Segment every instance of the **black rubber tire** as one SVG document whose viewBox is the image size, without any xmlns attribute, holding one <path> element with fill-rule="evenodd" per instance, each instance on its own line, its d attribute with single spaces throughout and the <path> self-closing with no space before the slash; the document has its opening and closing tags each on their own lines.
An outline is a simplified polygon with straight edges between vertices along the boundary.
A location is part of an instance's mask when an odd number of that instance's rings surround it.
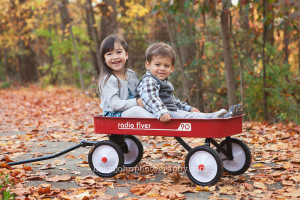
<svg viewBox="0 0 300 200">
<path fill-rule="evenodd" d="M 185 162 L 186 172 L 191 181 L 198 185 L 204 186 L 217 184 L 216 183 L 221 179 L 223 172 L 223 164 L 219 154 L 213 149 L 207 146 L 199 146 L 190 150 L 186 158 Z M 203 170 L 195 169 L 190 169 L 195 167 L 190 166 L 190 163 L 192 166 L 192 163 L 200 159 L 196 159 L 192 157 L 194 155 L 199 152 L 207 152 L 206 156 L 210 154 L 211 155 L 210 159 L 216 161 L 214 162 L 216 163 L 212 162 L 212 167 L 216 168 L 216 170 L 212 175 L 212 177 L 208 180 L 198 180 L 200 179 L 194 176 L 195 174 L 206 173 L 206 172 L 199 172 L 201 173 L 197 172 Z M 209 174 L 209 168 L 204 168 L 206 170 Z M 204 166 L 206 165 L 204 162 Z M 207 177 L 205 174 L 204 177 L 206 176 Z"/>
<path fill-rule="evenodd" d="M 228 160 L 223 160 L 224 171 L 225 171 L 232 175 L 238 175 L 242 174 L 246 171 L 247 171 L 251 164 L 251 158 L 252 160 L 251 152 L 247 145 L 242 141 L 238 139 L 232 138 L 230 138 L 233 148 L 233 156 L 235 157 L 232 161 Z M 237 160 L 238 158 L 237 155 L 240 158 L 245 159 L 244 161 L 242 160 L 241 166 L 237 169 L 233 170 L 232 168 L 231 170 L 229 165 L 235 164 L 232 162 L 236 161 L 238 164 Z M 226 140 L 224 140 L 219 144 L 226 150 L 227 150 L 226 144 Z M 227 158 L 226 157 L 223 153 L 218 150 L 218 151 L 220 154 L 221 159 Z M 234 152 L 236 148 L 240 148 L 238 149 L 244 151 L 242 152 Z"/>
<path fill-rule="evenodd" d="M 101 177 L 110 177 L 114 176 L 119 173 L 122 169 L 124 164 L 124 156 L 122 151 L 120 147 L 114 142 L 107 140 L 105 141 L 101 141 L 95 144 L 91 149 L 88 155 L 88 162 L 90 167 L 95 174 Z M 97 162 L 99 163 L 94 163 L 96 162 L 95 158 L 96 154 L 100 154 L 97 156 L 101 157 L 101 153 L 105 151 L 101 151 L 100 152 L 101 148 L 105 148 L 111 151 L 105 156 L 110 155 L 111 155 L 112 151 L 114 155 L 116 160 L 108 160 L 111 162 L 118 162 L 117 165 L 113 166 L 109 172 L 101 171 L 100 168 L 103 167 L 103 169 L 107 168 L 107 170 L 109 166 L 105 166 L 105 164 L 101 163 L 100 164 L 98 160 Z M 103 164 L 103 166 L 99 165 Z M 97 165 L 97 166 L 94 165 L 98 164 Z"/>
<path fill-rule="evenodd" d="M 143 146 L 139 139 L 136 137 L 132 135 L 126 135 L 125 137 L 125 141 L 127 144 L 129 152 L 125 154 L 124 155 L 124 166 L 127 167 L 133 167 L 139 163 L 143 157 L 143 153 L 144 151 Z M 133 148 L 133 146 L 128 143 L 129 141 L 127 140 L 131 140 L 136 146 L 138 151 L 135 159 L 132 161 L 128 163 L 126 163 L 127 156 L 129 156 L 133 153 L 135 153 L 132 151 L 137 150 Z"/>
</svg>

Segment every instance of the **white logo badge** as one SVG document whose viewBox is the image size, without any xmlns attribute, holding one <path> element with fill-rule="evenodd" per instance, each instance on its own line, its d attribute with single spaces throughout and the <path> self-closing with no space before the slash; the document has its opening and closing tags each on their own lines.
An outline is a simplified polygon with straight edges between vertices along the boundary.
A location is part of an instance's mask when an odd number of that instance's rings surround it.
<svg viewBox="0 0 300 200">
<path fill-rule="evenodd" d="M 180 127 L 176 130 L 181 131 L 191 131 L 191 123 L 182 123 L 178 126 Z"/>
</svg>

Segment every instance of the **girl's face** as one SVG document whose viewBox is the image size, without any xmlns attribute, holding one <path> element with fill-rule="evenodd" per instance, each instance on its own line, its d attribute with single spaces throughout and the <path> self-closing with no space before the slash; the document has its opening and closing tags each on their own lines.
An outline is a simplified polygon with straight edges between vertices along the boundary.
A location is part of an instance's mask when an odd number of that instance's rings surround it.
<svg viewBox="0 0 300 200">
<path fill-rule="evenodd" d="M 122 45 L 116 42 L 114 44 L 114 49 L 111 51 L 105 53 L 104 56 L 105 62 L 110 69 L 111 69 L 114 74 L 117 73 L 123 73 L 125 70 L 125 64 L 128 58 L 128 54 L 125 50 Z"/>
</svg>

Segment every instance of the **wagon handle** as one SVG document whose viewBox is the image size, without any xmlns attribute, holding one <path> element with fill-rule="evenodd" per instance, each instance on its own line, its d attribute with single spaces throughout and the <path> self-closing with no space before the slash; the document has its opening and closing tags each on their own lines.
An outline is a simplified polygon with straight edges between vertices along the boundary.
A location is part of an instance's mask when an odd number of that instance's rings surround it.
<svg viewBox="0 0 300 200">
<path fill-rule="evenodd" d="M 16 165 L 23 164 L 27 163 L 34 162 L 38 161 L 51 159 L 62 155 L 74 150 L 80 147 L 92 146 L 98 142 L 88 142 L 84 140 L 83 140 L 78 144 L 61 152 L 51 155 L 48 156 L 35 158 L 26 160 L 13 162 L 8 163 L 6 164 L 11 166 Z"/>
</svg>

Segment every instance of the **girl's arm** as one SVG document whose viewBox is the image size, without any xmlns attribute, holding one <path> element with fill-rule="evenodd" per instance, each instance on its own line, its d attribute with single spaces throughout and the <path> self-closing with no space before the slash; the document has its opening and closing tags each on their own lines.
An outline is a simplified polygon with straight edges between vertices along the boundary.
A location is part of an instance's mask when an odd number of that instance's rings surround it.
<svg viewBox="0 0 300 200">
<path fill-rule="evenodd" d="M 134 106 L 137 106 L 137 102 L 135 98 L 133 99 L 123 100 L 120 96 L 120 89 L 118 85 L 118 81 L 116 77 L 112 75 L 110 77 L 102 88 L 101 93 L 101 100 L 104 101 L 109 104 L 109 105 L 113 110 L 114 111 L 123 111 L 128 109 Z"/>
</svg>

